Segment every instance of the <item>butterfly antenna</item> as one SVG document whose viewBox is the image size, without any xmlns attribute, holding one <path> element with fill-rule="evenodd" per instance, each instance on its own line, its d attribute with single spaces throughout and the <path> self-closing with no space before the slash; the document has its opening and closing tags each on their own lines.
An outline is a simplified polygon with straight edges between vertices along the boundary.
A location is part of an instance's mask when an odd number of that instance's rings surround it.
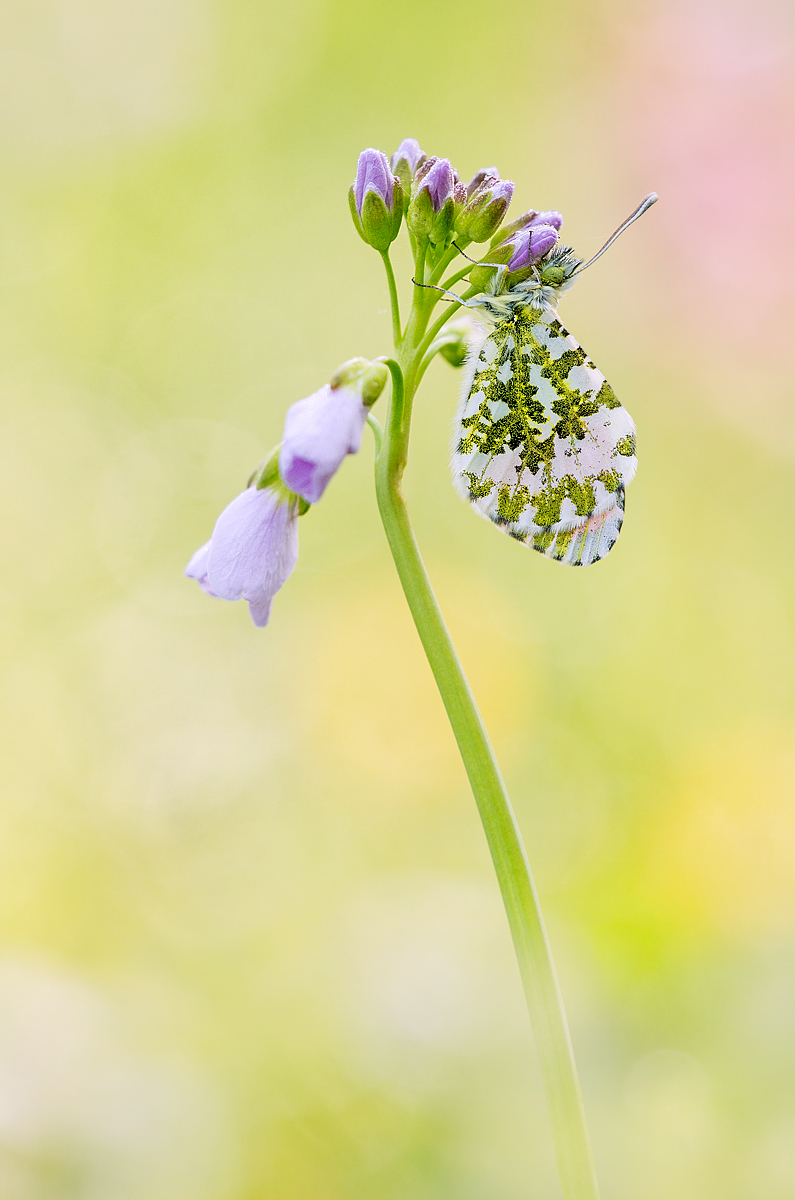
<svg viewBox="0 0 795 1200">
<path fill-rule="evenodd" d="M 575 275 L 581 273 L 601 257 L 624 231 L 649 209 L 658 199 L 658 195 L 652 192 L 646 196 L 632 213 L 620 226 L 594 256 L 574 273 Z"/>
<path fill-rule="evenodd" d="M 464 253 L 454 240 L 451 244 L 464 258 L 475 265 L 487 267 L 493 267 L 497 268 L 506 264 L 490 263 L 472 259 L 471 257 Z"/>
<path fill-rule="evenodd" d="M 462 305 L 467 303 L 455 293 L 437 285 L 431 285 L 419 282 L 414 278 L 412 276 L 412 283 L 419 287 L 428 288 L 442 292 L 446 296 L 451 297 L 458 303 Z"/>
</svg>

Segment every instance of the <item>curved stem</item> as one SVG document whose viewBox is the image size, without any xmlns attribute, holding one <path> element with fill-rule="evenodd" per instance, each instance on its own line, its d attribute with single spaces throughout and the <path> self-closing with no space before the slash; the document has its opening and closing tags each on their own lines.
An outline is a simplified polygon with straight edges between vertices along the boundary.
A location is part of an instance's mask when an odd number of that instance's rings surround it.
<svg viewBox="0 0 795 1200">
<path fill-rule="evenodd" d="M 442 282 L 441 286 L 449 289 L 466 277 L 472 269 L 473 264 L 470 263 L 462 269 Z"/>
<path fill-rule="evenodd" d="M 395 360 L 384 359 L 392 373 L 393 385 L 383 442 L 376 458 L 376 493 L 383 525 L 409 607 L 451 724 L 479 811 L 496 872 L 516 952 L 535 1039 L 550 1118 L 564 1200 L 598 1200 L 598 1190 L 572 1048 L 560 990 L 533 880 L 511 804 L 483 722 L 441 613 L 416 542 L 400 486 L 407 455 L 412 395 L 421 374 L 416 358 L 411 363 L 412 375 L 405 391 L 403 371 Z"/>
<path fill-rule="evenodd" d="M 388 250 L 381 254 L 387 276 L 390 298 L 392 320 L 393 340 L 396 347 L 400 345 L 402 334 L 397 287 Z"/>
<path fill-rule="evenodd" d="M 420 357 L 424 356 L 427 351 L 444 325 L 459 309 L 462 305 L 454 302 L 450 302 L 450 307 L 446 309 L 428 330 L 419 346 L 418 353 Z"/>
<path fill-rule="evenodd" d="M 456 340 L 454 335 L 449 335 L 446 337 L 442 336 L 434 340 L 428 348 L 416 369 L 414 377 L 415 387 L 418 387 L 428 367 L 440 350 L 446 345 Z"/>
</svg>

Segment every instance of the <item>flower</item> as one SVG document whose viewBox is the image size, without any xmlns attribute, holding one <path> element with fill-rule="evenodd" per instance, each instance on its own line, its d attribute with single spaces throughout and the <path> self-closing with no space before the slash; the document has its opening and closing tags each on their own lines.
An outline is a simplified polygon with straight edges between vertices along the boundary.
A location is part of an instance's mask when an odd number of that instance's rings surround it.
<svg viewBox="0 0 795 1200">
<path fill-rule="evenodd" d="M 328 384 L 310 396 L 294 403 L 287 412 L 279 461 L 280 475 L 286 486 L 313 505 L 320 499 L 328 483 L 341 464 L 346 455 L 358 452 L 368 412 L 360 393 L 344 386 L 336 388 Z"/>
<path fill-rule="evenodd" d="M 543 224 L 550 225 L 559 230 L 563 223 L 563 216 L 557 210 L 541 212 L 534 210 L 529 210 L 498 231 L 492 239 L 491 245 L 495 246 L 502 243 L 513 234 L 532 225 Z"/>
<path fill-rule="evenodd" d="M 455 228 L 459 235 L 475 242 L 483 242 L 490 239 L 500 224 L 511 201 L 515 186 L 512 181 L 502 180 L 495 176 L 479 172 L 467 187 L 467 201 L 456 217 Z M 472 186 L 480 177 L 480 181 L 476 186 Z"/>
<path fill-rule="evenodd" d="M 369 148 L 359 154 L 356 178 L 349 191 L 349 200 L 354 224 L 363 240 L 381 252 L 385 251 L 398 234 L 403 214 L 403 189 L 400 179 L 392 174 L 389 161 L 382 151 Z"/>
<path fill-rule="evenodd" d="M 555 245 L 558 239 L 558 231 L 554 226 L 545 224 L 532 224 L 526 228 L 517 232 L 507 239 L 504 244 L 513 248 L 513 253 L 507 263 L 509 271 L 514 272 L 535 264 Z"/>
<path fill-rule="evenodd" d="M 388 377 L 388 370 L 383 362 L 354 358 L 341 365 L 330 382 L 310 396 L 294 403 L 287 412 L 278 463 L 281 480 L 289 489 L 312 505 L 322 497 L 328 483 L 347 455 L 358 452 L 369 408 L 380 396 Z"/>
<path fill-rule="evenodd" d="M 499 170 L 495 167 L 481 168 L 473 177 L 466 186 L 467 196 L 471 196 L 484 181 L 488 180 L 500 180 Z"/>
<path fill-rule="evenodd" d="M 457 206 L 462 206 L 466 201 L 466 188 L 457 182 L 457 177 L 449 160 L 430 157 L 417 169 L 412 186 L 412 195 L 407 211 L 407 224 L 413 235 L 421 240 L 444 244 L 452 228 Z"/>
<path fill-rule="evenodd" d="M 277 483 L 266 487 L 250 486 L 230 502 L 217 519 L 211 539 L 194 554 L 185 570 L 185 575 L 196 580 L 209 595 L 228 600 L 247 599 L 254 624 L 260 628 L 268 624 L 273 597 L 294 570 L 298 555 L 298 500 Z"/>
<path fill-rule="evenodd" d="M 434 158 L 426 161 L 417 173 L 415 177 L 418 182 L 417 194 L 426 191 L 430 199 L 435 213 L 439 213 L 447 201 L 452 198 L 455 181 L 454 171 L 449 160 Z"/>
<path fill-rule="evenodd" d="M 408 206 L 410 195 L 411 183 L 419 166 L 428 158 L 415 138 L 405 138 L 391 157 L 391 170 L 401 180 L 404 198 L 404 207 Z"/>
</svg>

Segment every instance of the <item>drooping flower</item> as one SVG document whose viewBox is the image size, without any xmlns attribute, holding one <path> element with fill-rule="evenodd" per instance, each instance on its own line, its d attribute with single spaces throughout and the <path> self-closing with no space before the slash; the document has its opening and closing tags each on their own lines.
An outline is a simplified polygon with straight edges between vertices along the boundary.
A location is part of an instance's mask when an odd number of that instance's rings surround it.
<svg viewBox="0 0 795 1200">
<path fill-rule="evenodd" d="M 403 189 L 400 179 L 392 173 L 389 161 L 382 151 L 369 148 L 359 154 L 356 178 L 349 191 L 349 199 L 353 221 L 362 239 L 381 252 L 385 251 L 398 234 L 403 214 Z"/>
<path fill-rule="evenodd" d="M 312 395 L 293 404 L 287 412 L 280 456 L 280 473 L 287 486 L 310 503 L 317 503 L 346 455 L 358 452 L 368 411 L 358 394 L 345 388 L 336 389 L 327 384 Z"/>
<path fill-rule="evenodd" d="M 227 600 L 246 599 L 254 624 L 261 628 L 268 623 L 273 598 L 294 569 L 298 555 L 298 501 L 277 481 L 265 487 L 250 486 L 226 507 L 216 522 L 211 539 L 194 554 L 184 571 L 187 576 L 195 579 L 208 594 Z"/>
<path fill-rule="evenodd" d="M 308 397 L 293 404 L 287 413 L 279 459 L 279 471 L 285 486 L 313 505 L 320 499 L 328 483 L 347 455 L 358 452 L 369 408 L 382 391 L 388 375 L 385 364 L 364 359 L 353 359 L 341 366 L 331 382 Z"/>
</svg>

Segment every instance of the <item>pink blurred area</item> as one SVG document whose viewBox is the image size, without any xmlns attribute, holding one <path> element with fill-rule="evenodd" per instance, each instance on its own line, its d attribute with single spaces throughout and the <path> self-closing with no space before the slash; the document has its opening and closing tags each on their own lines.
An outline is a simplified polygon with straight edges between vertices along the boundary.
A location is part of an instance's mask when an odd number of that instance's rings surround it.
<svg viewBox="0 0 795 1200">
<path fill-rule="evenodd" d="M 795 9 L 766 0 L 687 0 L 655 11 L 648 21 L 635 25 L 625 45 L 618 104 L 627 115 L 628 148 L 645 177 L 653 177 L 664 201 L 655 212 L 658 228 L 666 230 L 669 284 L 702 310 L 714 332 L 732 340 L 747 327 L 749 306 L 781 333 L 790 321 L 795 263 L 795 224 L 792 213 L 795 190 Z"/>
</svg>

